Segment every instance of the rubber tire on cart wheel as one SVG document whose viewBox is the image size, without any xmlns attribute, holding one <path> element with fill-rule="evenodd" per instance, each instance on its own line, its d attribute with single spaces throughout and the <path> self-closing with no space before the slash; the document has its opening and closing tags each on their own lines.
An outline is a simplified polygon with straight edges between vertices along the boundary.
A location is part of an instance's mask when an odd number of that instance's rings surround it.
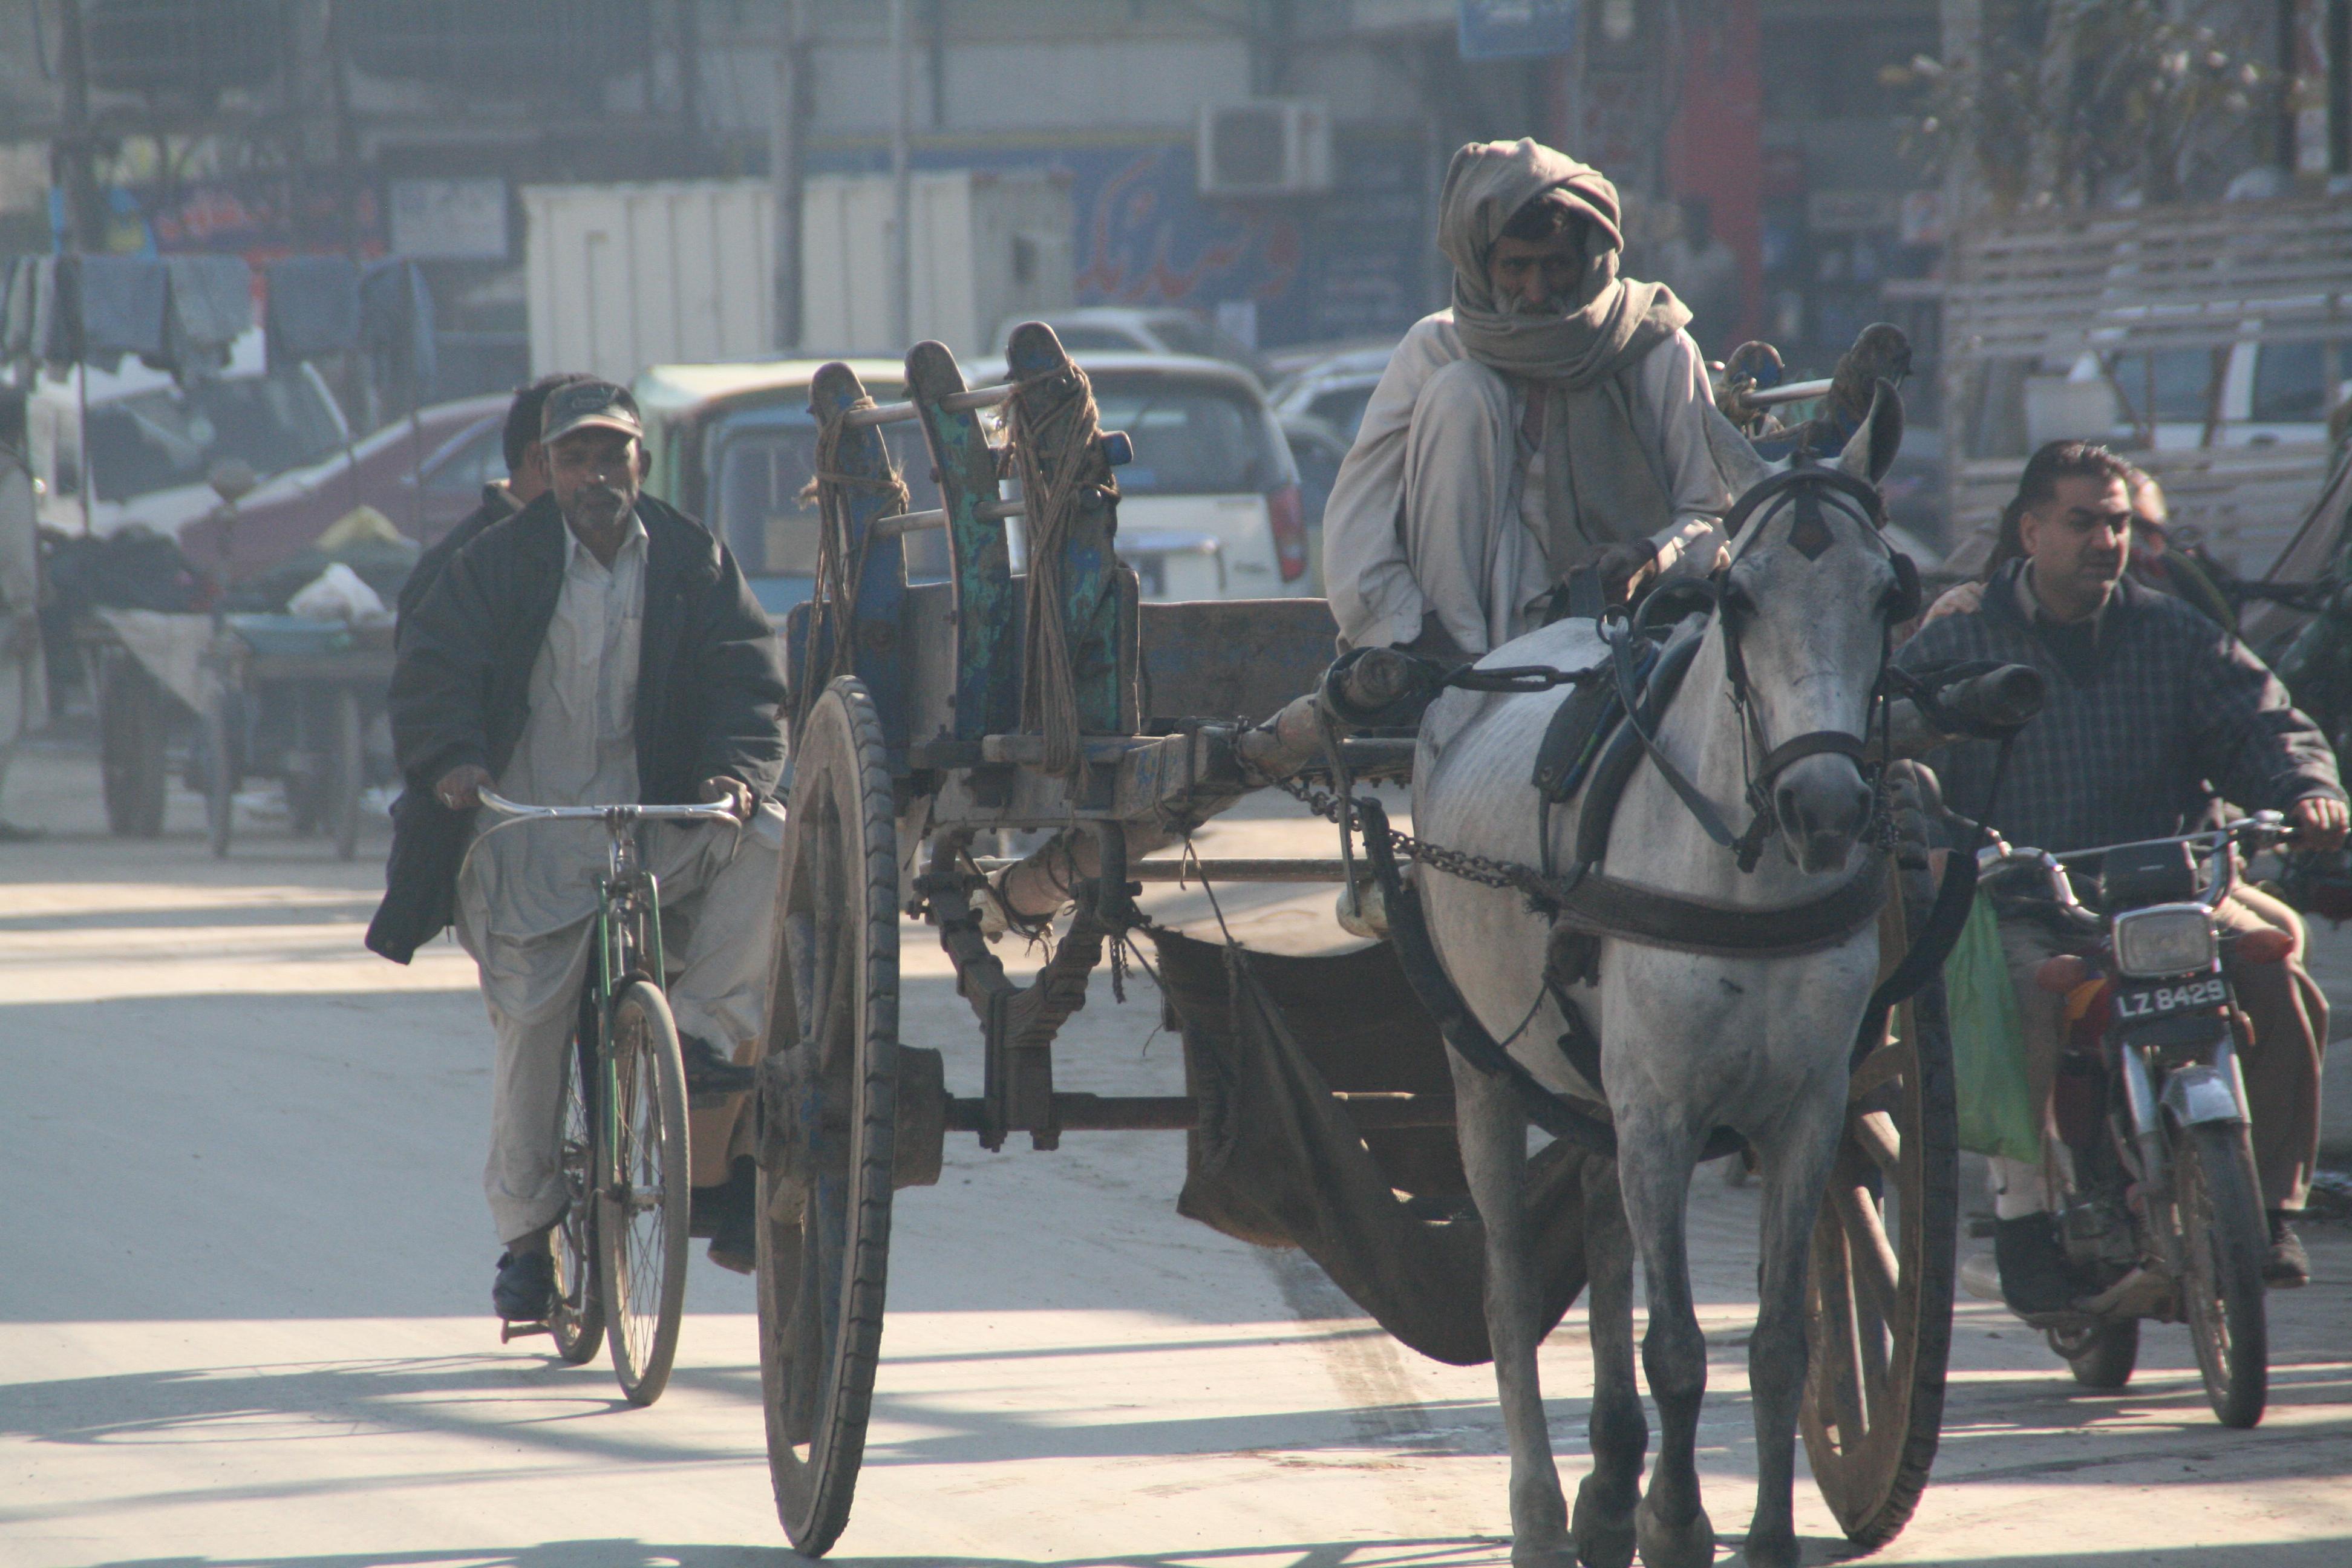
<svg viewBox="0 0 2352 1568">
<path fill-rule="evenodd" d="M 1822 1495 L 1848 1537 L 1865 1550 L 1883 1545 L 1902 1531 L 1924 1491 L 1938 1443 L 1951 1335 L 1958 1203 L 1956 1090 L 1943 984 L 1938 977 L 1897 1010 L 1890 1038 L 1865 1056 L 1853 1074 L 1847 1124 L 1812 1237 L 1807 1294 L 1808 1373 L 1799 1422 L 1809 1460 Z M 1902 952 L 1901 931 L 1891 914 L 1881 934 L 1888 952 Z M 1880 1284 L 1886 1264 L 1871 1265 L 1871 1254 L 1892 1258 L 1892 1300 Z M 1925 914 L 1926 900 L 1916 889 L 1907 902 L 1913 926 Z"/>
<path fill-rule="evenodd" d="M 690 1166 L 684 1070 L 677 1028 L 665 994 L 646 980 L 626 984 L 613 1003 L 608 1045 L 618 1111 L 606 1121 L 619 1131 L 608 1159 L 613 1183 L 599 1194 L 596 1215 L 597 1290 L 604 1309 L 616 1377 L 628 1402 L 644 1406 L 658 1399 L 671 1373 L 681 1321 L 689 1237 Z"/>
<path fill-rule="evenodd" d="M 2262 1419 L 2267 1398 L 2266 1289 L 2261 1274 L 2268 1253 L 2268 1229 L 2245 1125 L 2238 1122 L 2203 1122 L 2189 1125 L 2174 1142 L 2172 1221 L 2179 1227 L 2182 1303 L 2208 1401 L 2223 1426 L 2249 1429 Z"/>
<path fill-rule="evenodd" d="M 365 785 L 362 726 L 358 693 L 347 688 L 335 691 L 324 800 L 324 820 L 334 839 L 338 858 L 348 861 L 355 857 L 361 813 L 361 796 Z"/>
<path fill-rule="evenodd" d="M 154 678 L 128 653 L 110 649 L 101 660 L 99 702 L 103 795 L 110 833 L 120 837 L 156 838 L 163 830 L 167 786 L 166 731 L 170 702 Z"/>
<path fill-rule="evenodd" d="M 2067 1362 L 2078 1384 L 2092 1389 L 2110 1391 L 2126 1387 L 2135 1369 L 2140 1337 L 2138 1319 L 2128 1319 L 2116 1321 L 2096 1323 L 2081 1329 L 2048 1331 L 2045 1337 L 2053 1352 Z"/>
<path fill-rule="evenodd" d="M 839 677 L 819 697 L 796 735 L 784 874 L 778 1015 L 789 1072 L 763 1074 L 763 1084 L 790 1083 L 788 1105 L 762 1107 L 763 1127 L 784 1125 L 783 1149 L 763 1148 L 756 1242 L 761 1363 L 771 1474 L 780 1519 L 795 1550 L 814 1557 L 830 1549 L 846 1525 L 862 1458 L 882 1331 L 896 1141 L 898 979 L 898 872 L 892 789 L 878 717 L 867 691 L 854 677 Z"/>
<path fill-rule="evenodd" d="M 596 1205 L 593 1192 L 594 1130 L 593 1101 L 588 1093 L 588 1051 L 576 1040 L 567 1054 L 566 1087 L 560 1161 L 568 1204 L 552 1237 L 555 1303 L 547 1322 L 560 1359 L 570 1364 L 585 1364 L 596 1356 L 605 1334 L 604 1309 L 597 1286 Z"/>
</svg>

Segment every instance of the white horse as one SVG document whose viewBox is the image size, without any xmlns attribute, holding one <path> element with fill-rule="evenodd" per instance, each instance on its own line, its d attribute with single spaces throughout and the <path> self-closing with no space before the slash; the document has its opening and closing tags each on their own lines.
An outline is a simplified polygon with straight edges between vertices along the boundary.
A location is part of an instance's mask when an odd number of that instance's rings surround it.
<svg viewBox="0 0 2352 1568">
<path fill-rule="evenodd" d="M 1597 984 L 1564 987 L 1599 1035 L 1601 1086 L 1583 1085 L 1555 1044 L 1569 1024 L 1544 981 L 1550 924 L 1523 896 L 1424 868 L 1416 875 L 1428 925 L 1445 970 L 1484 1026 L 1548 1088 L 1592 1099 L 1604 1088 L 1619 1152 L 1587 1161 L 1589 1317 L 1596 1378 L 1588 1435 L 1594 1467 L 1580 1487 L 1570 1532 L 1538 1384 L 1536 1309 L 1521 1209 L 1528 1120 L 1506 1084 L 1454 1056 L 1463 1159 L 1487 1240 L 1486 1315 L 1510 1447 L 1514 1568 L 1623 1568 L 1637 1548 L 1648 1568 L 1696 1568 L 1711 1561 L 1715 1536 L 1701 1500 L 1693 1447 L 1706 1378 L 1706 1343 L 1694 1310 L 1684 1227 L 1689 1177 L 1712 1129 L 1734 1129 L 1761 1158 L 1763 1203 L 1759 1320 L 1748 1350 L 1759 1476 L 1746 1561 L 1776 1568 L 1800 1560 L 1792 1517 L 1793 1445 L 1807 1356 L 1804 1302 L 1809 1238 L 1846 1117 L 1850 1053 L 1880 964 L 1876 922 L 1864 919 L 1831 946 L 1796 955 L 1711 956 L 1609 938 L 1600 947 Z M 1707 835 L 1654 761 L 1643 761 L 1622 793 L 1603 864 L 1609 876 L 1695 901 L 1766 910 L 1819 900 L 1868 865 L 1856 848 L 1873 813 L 1853 746 L 1801 746 L 1777 770 L 1759 764 L 1793 738 L 1864 737 L 1901 581 L 1864 502 L 1901 440 L 1901 405 L 1884 386 L 1870 418 L 1839 458 L 1840 474 L 1773 493 L 1734 538 L 1717 616 L 1655 733 L 1659 748 L 1734 830 L 1748 819 L 1750 780 L 1764 775 L 1771 843 L 1751 874 Z M 1431 843 L 1524 866 L 1543 860 L 1531 772 L 1547 723 L 1565 692 L 1495 695 L 1453 690 L 1432 705 L 1423 724 L 1412 787 L 1415 833 Z M 1565 620 L 1494 651 L 1486 665 L 1590 667 L 1597 650 L 1592 622 Z M 1651 1318 L 1642 1356 L 1662 1428 L 1657 1467 L 1641 1489 L 1647 1431 L 1633 1373 L 1632 1251 L 1639 1249 Z M 1726 421 L 1711 422 L 1716 458 L 1734 496 L 1774 473 Z M 1576 810 L 1550 814 L 1552 863 L 1575 863 Z M 1743 662 L 1748 717 L 1732 695 Z"/>
</svg>

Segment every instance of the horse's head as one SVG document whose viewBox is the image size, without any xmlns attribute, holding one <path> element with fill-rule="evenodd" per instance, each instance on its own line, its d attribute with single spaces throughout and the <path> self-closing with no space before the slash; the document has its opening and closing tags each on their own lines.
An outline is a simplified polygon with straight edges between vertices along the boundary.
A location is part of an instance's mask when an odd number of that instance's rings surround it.
<svg viewBox="0 0 2352 1568">
<path fill-rule="evenodd" d="M 1893 387 L 1881 382 L 1869 416 L 1832 468 L 1767 464 L 1727 420 L 1709 419 L 1710 445 L 1736 503 L 1725 521 L 1733 531 L 1718 622 L 1727 676 L 1751 725 L 1753 805 L 1776 824 L 1791 858 L 1806 872 L 1832 871 L 1843 865 L 1871 816 L 1871 793 L 1859 766 L 1891 623 L 1916 612 L 1917 575 L 1886 543 L 1874 487 L 1895 458 L 1903 432 L 1903 407 Z"/>
</svg>

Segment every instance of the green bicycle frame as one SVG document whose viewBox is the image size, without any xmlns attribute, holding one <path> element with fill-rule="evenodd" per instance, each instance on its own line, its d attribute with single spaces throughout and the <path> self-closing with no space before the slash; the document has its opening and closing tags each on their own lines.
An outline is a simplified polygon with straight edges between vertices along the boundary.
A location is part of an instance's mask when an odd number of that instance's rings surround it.
<svg viewBox="0 0 2352 1568">
<path fill-rule="evenodd" d="M 607 874 L 600 879 L 596 927 L 597 966 L 595 1001 L 596 1035 L 594 1058 L 601 1131 L 594 1183 L 595 1191 L 618 1197 L 622 1178 L 617 1164 L 621 1129 L 617 1062 L 612 1046 L 614 1005 L 618 991 L 631 981 L 644 977 L 659 988 L 666 980 L 657 877 L 637 862 L 635 826 L 625 831 L 616 825 L 612 828 Z"/>
</svg>

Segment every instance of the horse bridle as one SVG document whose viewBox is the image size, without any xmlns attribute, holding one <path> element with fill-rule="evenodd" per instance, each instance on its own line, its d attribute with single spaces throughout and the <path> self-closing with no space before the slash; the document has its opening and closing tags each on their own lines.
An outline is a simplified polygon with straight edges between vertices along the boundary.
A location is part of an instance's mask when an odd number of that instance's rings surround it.
<svg viewBox="0 0 2352 1568">
<path fill-rule="evenodd" d="M 1601 622 L 1601 635 L 1610 646 L 1620 701 L 1653 763 L 1708 837 L 1735 854 L 1741 872 L 1752 872 L 1779 819 L 1772 800 L 1772 787 L 1780 774 L 1800 761 L 1818 755 L 1845 755 L 1871 781 L 1874 819 L 1880 801 L 1866 737 L 1835 730 L 1814 731 L 1771 746 L 1753 699 L 1738 637 L 1738 617 L 1722 604 L 1727 567 L 1705 581 L 1654 593 L 1634 612 L 1613 610 Z M 1703 595 L 1722 625 L 1727 679 L 1741 721 L 1746 802 L 1752 813 L 1747 828 L 1736 835 L 1712 801 L 1665 754 L 1642 713 L 1633 646 L 1647 632 L 1656 606 L 1675 602 L 1693 591 Z M 1875 487 L 1842 470 L 1801 460 L 1798 465 L 1765 479 L 1740 497 L 1721 521 L 1728 542 L 1736 546 L 1752 524 L 1759 529 L 1787 506 L 1798 509 L 1797 525 L 1826 528 L 1821 518 L 1822 492 L 1832 492 L 1856 503 L 1895 571 L 1896 591 L 1885 608 L 1879 671 L 1874 679 L 1865 729 L 1879 727 L 1884 759 L 1887 701 L 1886 675 L 1893 626 L 1917 615 L 1922 593 L 1916 563 L 1885 542 L 1885 504 Z M 1750 741 L 1763 754 L 1751 770 L 1745 765 Z"/>
</svg>

